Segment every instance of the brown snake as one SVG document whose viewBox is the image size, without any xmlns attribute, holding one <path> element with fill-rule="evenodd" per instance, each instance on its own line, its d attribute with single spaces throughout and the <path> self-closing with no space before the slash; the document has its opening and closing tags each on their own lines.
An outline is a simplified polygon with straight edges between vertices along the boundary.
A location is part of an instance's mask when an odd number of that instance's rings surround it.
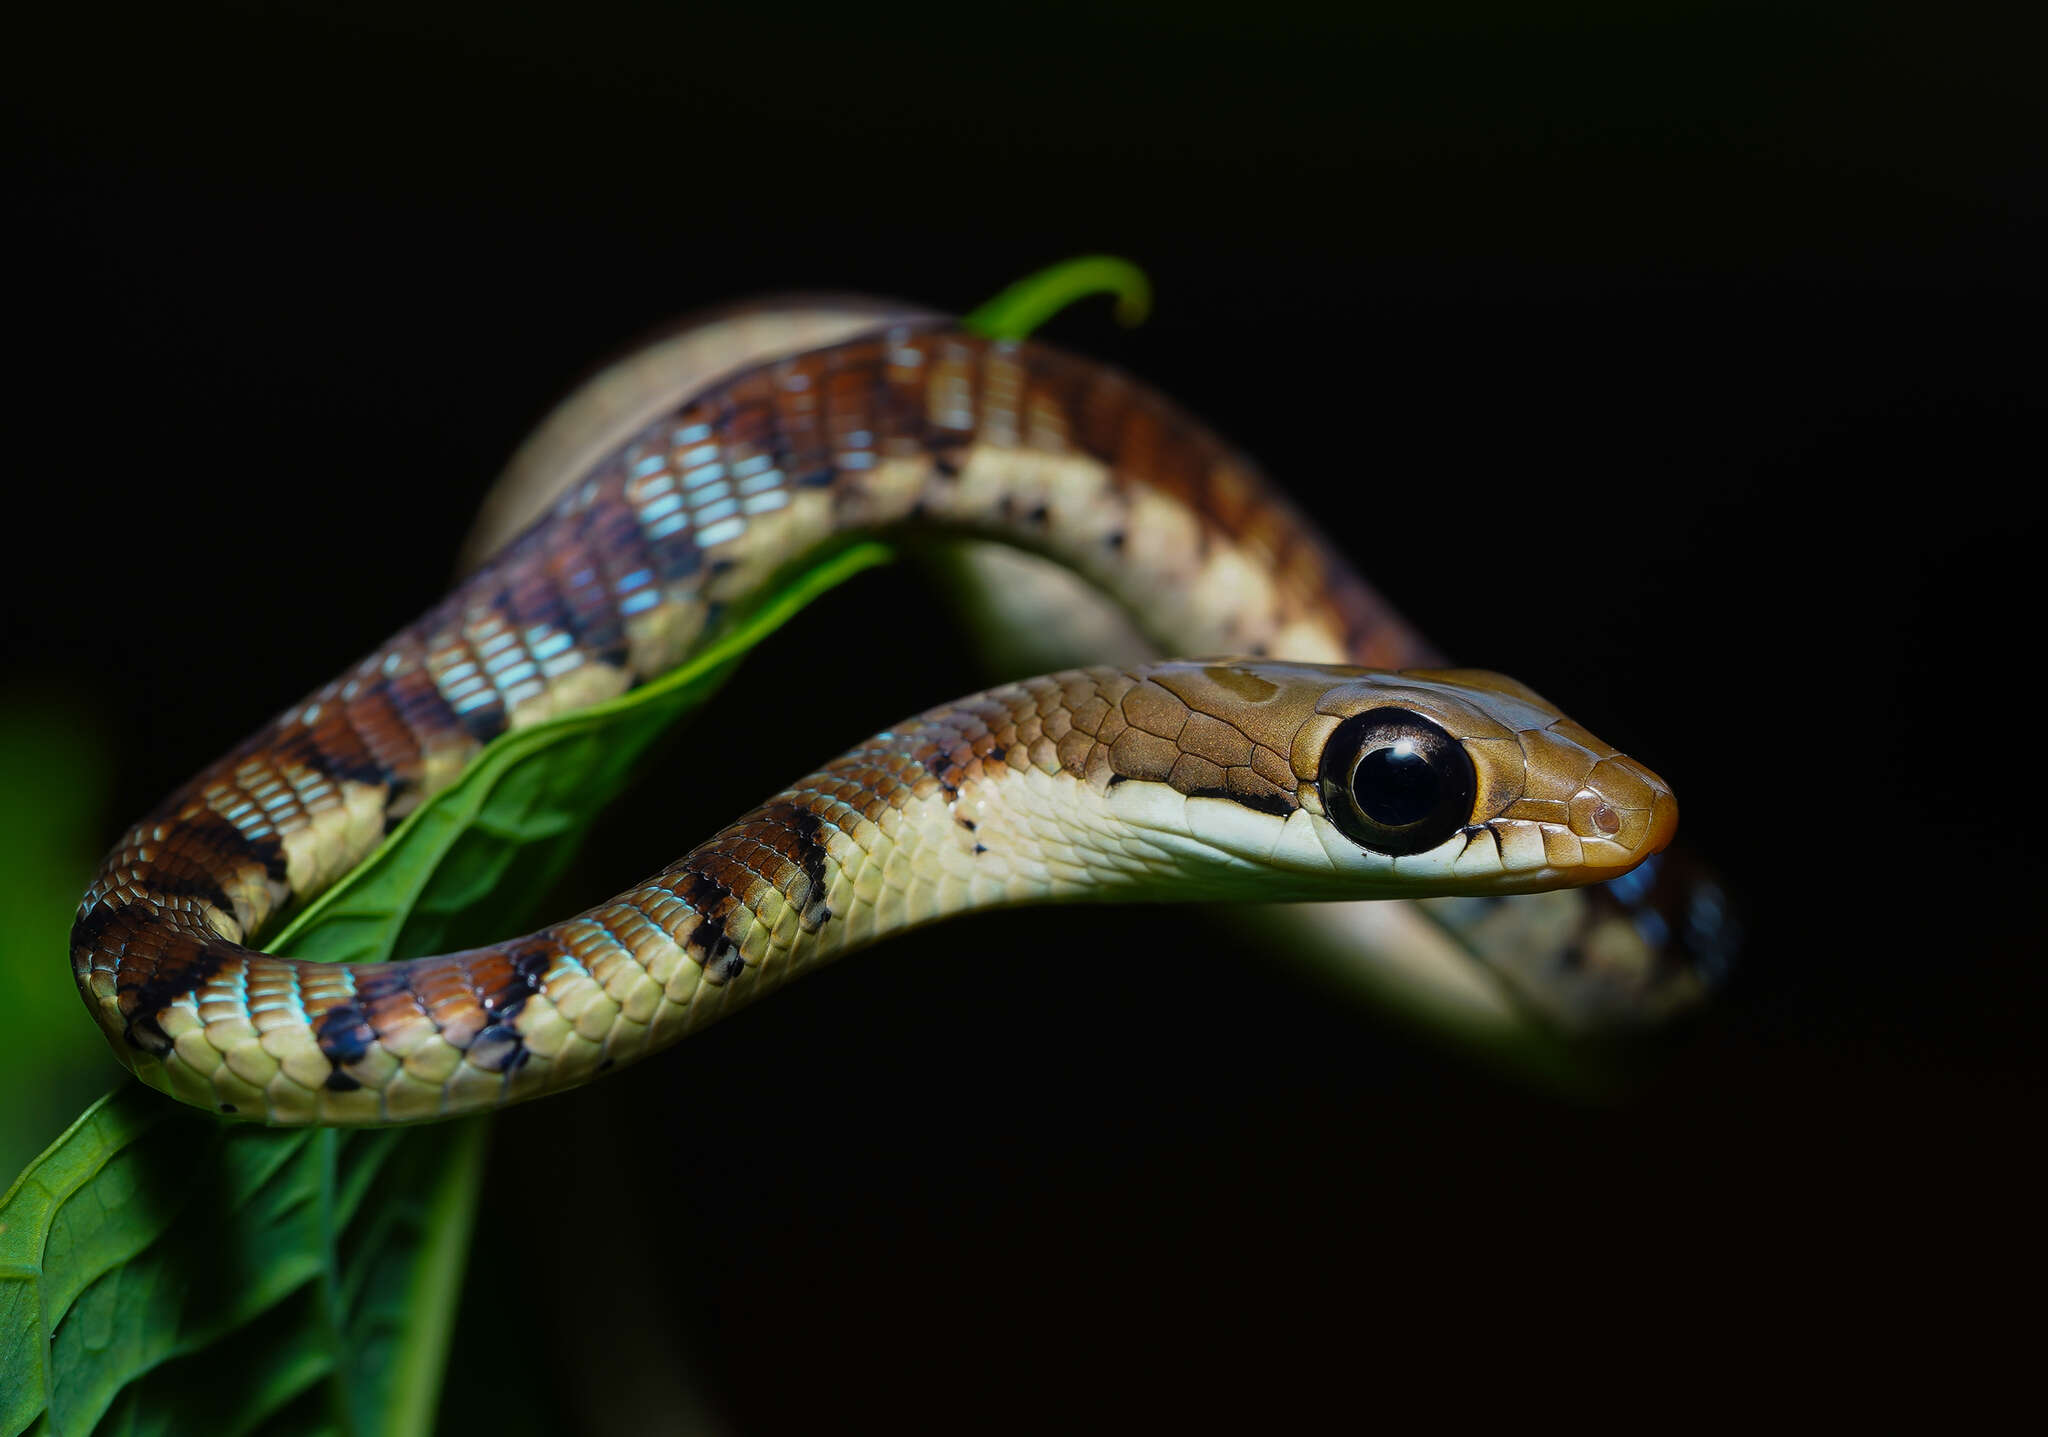
<svg viewBox="0 0 2048 1437">
<path fill-rule="evenodd" d="M 1614 878 L 1664 846 L 1676 821 L 1668 788 L 1511 681 L 1477 671 L 1369 672 L 1435 661 L 1426 647 L 1240 456 L 1168 401 L 1101 365 L 1036 344 L 998 344 L 916 317 L 739 372 L 661 410 L 586 464 L 550 509 L 414 625 L 241 744 L 123 836 L 82 900 L 70 947 L 79 988 L 119 1056 L 146 1081 L 190 1103 L 276 1122 L 384 1123 L 430 1119 L 552 1092 L 660 1047 L 818 962 L 917 923 L 996 904 L 1097 899 L 1382 897 L 1530 892 Z M 645 883 L 584 914 L 484 949 L 383 964 L 319 964 L 266 956 L 246 946 L 357 864 L 405 812 L 453 781 L 495 735 L 612 697 L 685 661 L 803 561 L 857 536 L 908 532 L 999 539 L 1057 560 L 1195 651 L 1236 653 L 1231 661 L 1069 671 L 956 701 L 874 737 L 771 799 Z"/>
</svg>

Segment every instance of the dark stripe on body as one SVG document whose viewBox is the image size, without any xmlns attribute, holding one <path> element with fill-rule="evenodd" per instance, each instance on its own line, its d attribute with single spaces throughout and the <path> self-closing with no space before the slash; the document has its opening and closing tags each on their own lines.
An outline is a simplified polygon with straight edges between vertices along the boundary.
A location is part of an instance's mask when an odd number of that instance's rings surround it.
<svg viewBox="0 0 2048 1437">
<path fill-rule="evenodd" d="M 785 893 L 785 897 L 801 905 L 801 924 L 806 933 L 817 933 L 832 916 L 827 897 L 829 855 L 825 839 L 826 823 L 819 815 L 795 802 L 773 802 L 760 810 L 760 818 L 771 827 L 767 835 L 760 837 L 764 844 L 797 866 L 807 883 L 803 894 Z"/>
<path fill-rule="evenodd" d="M 143 908 L 133 916 L 137 927 L 150 922 L 160 937 L 162 950 L 147 976 L 138 981 L 120 980 L 117 985 L 117 1000 L 125 1020 L 124 1037 L 131 1046 L 161 1058 L 169 1055 L 175 1044 L 158 1022 L 163 1011 L 214 978 L 233 951 L 225 941 L 217 938 L 210 941 L 182 933 L 163 934 L 162 918 Z"/>
<path fill-rule="evenodd" d="M 383 679 L 383 690 L 399 717 L 414 735 L 431 737 L 463 732 L 466 726 L 442 694 L 431 673 L 422 662 Z"/>
<path fill-rule="evenodd" d="M 388 786 L 394 778 L 345 723 L 341 723 L 337 701 L 334 723 L 328 723 L 326 714 L 314 730 L 296 724 L 280 735 L 274 751 L 276 767 L 285 772 L 292 764 L 339 783 L 350 782 L 373 786 Z"/>
<path fill-rule="evenodd" d="M 360 1002 L 344 1002 L 329 1009 L 314 1023 L 314 1033 L 319 1046 L 333 1068 L 323 1082 L 327 1089 L 340 1092 L 357 1090 L 362 1084 L 342 1070 L 348 1065 L 361 1061 L 377 1043 L 377 1034 Z"/>
<path fill-rule="evenodd" d="M 745 970 L 744 958 L 725 926 L 725 919 L 739 904 L 738 896 L 719 879 L 693 868 L 688 871 L 687 880 L 675 890 L 676 895 L 697 912 L 699 922 L 681 942 L 686 952 L 696 952 L 705 980 L 720 986 Z"/>
</svg>

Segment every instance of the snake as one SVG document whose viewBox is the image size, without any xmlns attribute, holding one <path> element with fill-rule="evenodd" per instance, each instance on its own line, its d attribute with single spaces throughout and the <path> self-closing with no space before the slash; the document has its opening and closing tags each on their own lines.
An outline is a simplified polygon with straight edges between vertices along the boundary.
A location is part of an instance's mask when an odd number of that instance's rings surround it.
<svg viewBox="0 0 2048 1437">
<path fill-rule="evenodd" d="M 1740 916 L 1714 870 L 1695 852 L 1676 845 L 1611 882 L 1512 898 L 1452 897 L 1214 908 L 1212 915 L 1264 949 L 1314 968 L 1445 1038 L 1511 1062 L 1564 1039 L 1577 1059 L 1616 1039 L 1628 1040 L 1697 1010 L 1727 976 L 1743 943 Z M 941 312 L 895 300 L 840 293 L 786 293 L 717 305 L 669 324 L 590 372 L 522 441 L 485 497 L 464 543 L 459 568 L 466 573 L 484 563 L 622 442 L 703 387 L 778 357 L 906 325 L 935 327 L 951 321 Z M 1181 572 L 1180 585 L 1205 588 L 1205 603 L 1135 604 L 1024 544 L 1015 534 L 901 547 L 946 593 L 950 615 L 994 679 L 1102 662 L 1136 665 L 1176 653 L 1221 652 L 1242 643 L 1241 616 L 1260 591 Z M 1351 568 L 1347 584 L 1374 617 L 1371 648 L 1349 651 L 1352 661 L 1429 667 L 1447 659 Z M 1340 424 L 1329 430 L 1337 463 L 1324 483 L 1354 484 L 1371 442 Z M 1284 657 L 1326 657 L 1343 643 L 1309 633 L 1303 650 L 1276 649 Z M 1232 472 L 1256 476 L 1269 507 L 1288 512 L 1268 479 L 1240 453 Z M 1510 612 L 1547 625 L 1554 606 L 1531 601 Z M 1256 543 L 1244 554 L 1256 567 L 1271 560 Z"/>
<path fill-rule="evenodd" d="M 574 462 L 557 498 L 423 616 L 210 765 L 119 838 L 81 899 L 69 944 L 77 988 L 119 1060 L 146 1084 L 196 1107 L 276 1124 L 380 1125 L 441 1119 L 568 1089 L 663 1048 L 826 960 L 938 919 L 1025 902 L 1494 898 L 1610 882 L 1669 845 L 1678 814 L 1670 786 L 1509 677 L 1448 666 L 1242 454 L 1171 400 L 1108 365 L 1037 342 L 988 340 L 941 316 L 868 315 L 850 334 L 739 368 L 633 419 L 628 436 Z M 638 886 L 564 921 L 482 948 L 378 963 L 318 963 L 261 953 L 263 935 L 349 873 L 411 811 L 458 780 L 498 736 L 603 702 L 671 671 L 753 613 L 796 567 L 872 536 L 993 539 L 1047 557 L 1216 658 L 1074 668 L 989 689 L 907 718 L 792 783 Z"/>
</svg>

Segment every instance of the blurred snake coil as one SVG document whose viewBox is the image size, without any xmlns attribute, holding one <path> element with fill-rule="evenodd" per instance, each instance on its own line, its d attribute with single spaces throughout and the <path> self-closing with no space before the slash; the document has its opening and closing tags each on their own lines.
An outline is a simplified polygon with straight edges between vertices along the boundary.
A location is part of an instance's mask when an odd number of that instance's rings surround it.
<svg viewBox="0 0 2048 1437">
<path fill-rule="evenodd" d="M 604 371 L 530 440 L 486 511 L 485 559 L 431 611 L 207 768 L 121 837 L 80 903 L 70 945 L 78 989 L 120 1060 L 151 1086 L 207 1110 L 276 1123 L 375 1125 L 431 1120 L 558 1091 L 655 1051 L 828 958 L 947 915 L 1003 904 L 1100 900 L 1477 898 L 1439 918 L 1475 950 L 1532 945 L 1553 1016 L 1652 1015 L 1690 1000 L 1711 978 L 1697 913 L 1711 876 L 1665 848 L 1677 809 L 1664 784 L 1512 680 L 1446 663 L 1244 457 L 1169 400 L 1106 365 L 1038 343 L 991 339 L 943 316 L 866 301 L 797 299 L 720 312 Z M 788 786 L 647 881 L 584 913 L 501 943 L 388 963 L 325 963 L 265 955 L 256 946 L 364 860 L 409 813 L 458 781 L 501 736 L 612 702 L 701 655 L 798 574 L 866 542 L 995 541 L 1054 562 L 1125 609 L 1162 651 L 1224 658 L 1088 666 L 996 688 L 910 718 Z M 1514 894 L 1568 888 L 1571 907 L 1518 934 Z"/>
</svg>

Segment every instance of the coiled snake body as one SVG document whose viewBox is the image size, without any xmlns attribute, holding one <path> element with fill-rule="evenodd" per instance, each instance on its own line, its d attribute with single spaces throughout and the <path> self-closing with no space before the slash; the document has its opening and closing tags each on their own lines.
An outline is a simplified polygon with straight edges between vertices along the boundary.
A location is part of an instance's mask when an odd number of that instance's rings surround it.
<svg viewBox="0 0 2048 1437">
<path fill-rule="evenodd" d="M 423 618 L 210 767 L 122 837 L 82 901 L 70 944 L 79 988 L 119 1057 L 147 1082 L 190 1103 L 274 1122 L 383 1123 L 427 1119 L 536 1096 L 652 1051 L 828 957 L 946 914 L 1014 902 L 1177 897 L 1316 898 L 1529 892 L 1614 878 L 1669 841 L 1676 809 L 1664 784 L 1512 681 L 1477 671 L 1380 672 L 1434 656 L 1236 453 L 1163 398 L 1097 364 L 1040 345 L 997 343 L 919 320 L 744 370 L 661 414 L 589 468 L 549 511 Z M 907 531 L 997 538 L 1057 559 L 1140 613 L 1179 610 L 1177 623 L 1243 658 L 1057 673 L 941 706 L 864 742 L 615 900 L 521 938 L 469 951 L 383 964 L 318 964 L 267 956 L 248 946 L 362 859 L 404 813 L 455 779 L 495 735 L 609 698 L 680 663 L 755 602 L 788 567 L 857 536 Z"/>
</svg>

